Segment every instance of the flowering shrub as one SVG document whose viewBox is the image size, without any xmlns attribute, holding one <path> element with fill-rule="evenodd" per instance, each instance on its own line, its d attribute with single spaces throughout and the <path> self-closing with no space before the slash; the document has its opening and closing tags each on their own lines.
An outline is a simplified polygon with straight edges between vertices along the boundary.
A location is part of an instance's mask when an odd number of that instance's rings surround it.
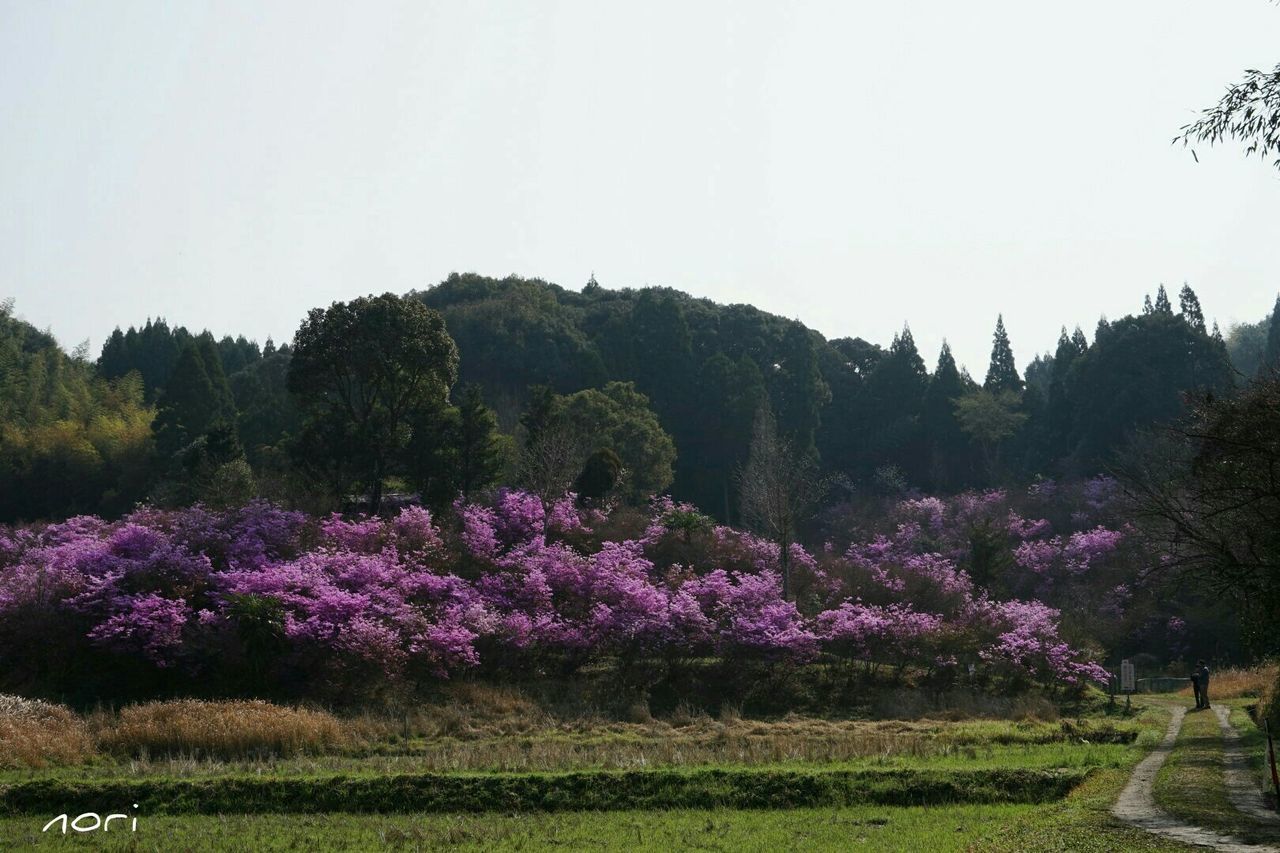
<svg viewBox="0 0 1280 853">
<path fill-rule="evenodd" d="M 144 508 L 114 524 L 86 516 L 33 529 L 0 531 L 0 672 L 8 648 L 23 649 L 28 670 L 55 669 L 41 654 L 99 654 L 194 679 L 239 659 L 262 669 L 293 671 L 297 683 L 373 685 L 445 677 L 472 667 L 580 666 L 595 659 L 629 663 L 711 655 L 728 663 L 803 664 L 824 655 L 874 666 L 940 671 L 971 665 L 1001 676 L 1074 685 L 1105 678 L 1105 673 L 1061 637 L 1059 609 L 1036 599 L 996 601 L 968 572 L 971 527 L 981 525 L 1006 537 L 1005 561 L 1039 583 L 1089 573 L 1120 549 L 1125 533 L 1100 526 L 1052 535 L 1055 525 L 1011 512 L 1004 492 L 906 500 L 893 509 L 891 529 L 837 551 L 832 545 L 816 556 L 794 544 L 788 556 L 797 600 L 782 600 L 778 546 L 756 536 L 715 524 L 689 507 L 658 499 L 630 537 L 603 541 L 591 530 L 609 521 L 596 509 L 588 517 L 570 495 L 547 506 L 529 493 L 503 489 L 485 503 L 458 502 L 446 519 L 412 506 L 389 518 L 331 516 L 317 520 L 261 502 L 219 513 L 199 506 L 172 512 Z M 44 631 L 57 624 L 74 642 L 41 650 L 22 632 Z"/>
</svg>

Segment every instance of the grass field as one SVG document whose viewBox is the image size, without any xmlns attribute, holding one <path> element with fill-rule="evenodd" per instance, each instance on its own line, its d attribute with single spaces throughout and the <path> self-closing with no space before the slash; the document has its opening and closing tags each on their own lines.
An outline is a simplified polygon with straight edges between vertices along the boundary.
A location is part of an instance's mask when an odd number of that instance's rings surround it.
<svg viewBox="0 0 1280 853">
<path fill-rule="evenodd" d="M 151 743 L 173 745 L 165 731 L 153 731 L 122 750 L 119 737 L 101 738 L 84 763 L 0 771 L 0 849 L 92 845 L 107 850 L 612 849 L 776 850 L 781 849 L 958 850 L 1092 849 L 1177 850 L 1114 822 L 1107 810 L 1131 768 L 1158 738 L 1168 716 L 1162 707 L 1138 708 L 1130 718 L 1095 707 L 1083 716 L 1063 719 L 866 721 L 710 719 L 704 716 L 634 724 L 591 719 L 523 721 L 478 716 L 463 726 L 388 725 L 385 721 L 348 721 L 348 735 L 321 752 L 229 757 L 222 749 L 152 750 Z M 136 813 L 139 830 L 62 836 L 40 830 L 56 813 L 96 810 Z M 414 807 L 424 790 L 433 798 L 427 811 Z M 137 810 L 124 797 L 153 797 Z M 209 731 L 186 720 L 189 731 Z"/>
</svg>

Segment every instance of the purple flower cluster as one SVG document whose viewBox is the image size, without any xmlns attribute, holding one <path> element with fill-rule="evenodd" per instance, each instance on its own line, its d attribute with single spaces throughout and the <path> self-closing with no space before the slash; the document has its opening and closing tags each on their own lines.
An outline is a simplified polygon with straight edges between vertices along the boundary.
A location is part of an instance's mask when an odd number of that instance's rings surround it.
<svg viewBox="0 0 1280 853">
<path fill-rule="evenodd" d="M 244 602 L 266 602 L 279 623 L 277 655 L 296 662 L 337 662 L 384 682 L 440 677 L 474 666 L 521 666 L 554 659 L 562 669 L 597 660 L 707 656 L 799 664 L 827 654 L 851 661 L 932 668 L 970 662 L 1014 675 L 1076 684 L 1106 675 L 1058 636 L 1059 611 L 1039 601 L 991 601 L 963 567 L 960 524 L 978 518 L 1007 520 L 1014 559 L 1036 571 L 1083 571 L 1116 547 L 1120 534 L 1101 528 L 1045 539 L 1048 525 L 1001 515 L 1002 492 L 902 503 L 894 531 L 816 557 L 797 544 L 788 553 L 797 601 L 782 599 L 778 546 L 745 532 L 712 525 L 689 508 L 658 500 L 634 538 L 600 539 L 591 531 L 610 522 L 601 512 L 581 513 L 571 495 L 548 506 L 529 493 L 504 489 L 482 504 L 458 502 L 446 519 L 412 506 L 392 518 L 312 518 L 259 501 L 225 513 L 197 506 L 174 513 L 145 508 L 115 523 L 83 517 L 34 529 L 0 532 L 0 623 L 21 624 L 36 611 L 76 625 L 85 644 L 162 667 L 198 673 L 230 638 L 248 636 Z M 661 558 L 673 541 L 682 545 L 680 560 Z"/>
</svg>

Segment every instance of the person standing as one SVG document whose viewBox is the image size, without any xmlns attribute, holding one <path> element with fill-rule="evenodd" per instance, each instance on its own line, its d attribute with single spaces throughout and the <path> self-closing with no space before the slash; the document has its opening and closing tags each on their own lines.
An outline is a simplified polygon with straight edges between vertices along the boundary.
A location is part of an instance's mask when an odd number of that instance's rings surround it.
<svg viewBox="0 0 1280 853">
<path fill-rule="evenodd" d="M 1195 702 L 1195 708 L 1200 709 L 1202 705 L 1201 694 L 1199 670 L 1193 667 L 1190 679 L 1193 691 Z"/>
<path fill-rule="evenodd" d="M 1201 660 L 1197 663 L 1199 668 L 1197 673 L 1199 686 L 1199 698 L 1201 703 L 1198 707 L 1206 709 L 1210 708 L 1208 689 L 1210 677 L 1210 672 L 1204 660 Z"/>
</svg>

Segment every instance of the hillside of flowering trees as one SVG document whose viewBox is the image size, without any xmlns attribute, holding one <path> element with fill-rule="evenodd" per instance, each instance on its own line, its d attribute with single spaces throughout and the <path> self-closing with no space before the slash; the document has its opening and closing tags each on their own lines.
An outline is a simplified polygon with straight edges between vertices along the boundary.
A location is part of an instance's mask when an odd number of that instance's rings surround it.
<svg viewBox="0 0 1280 853">
<path fill-rule="evenodd" d="M 716 524 L 690 507 L 656 499 L 646 511 L 583 509 L 571 494 L 549 504 L 526 492 L 503 489 L 437 516 L 414 506 L 385 517 L 313 517 L 260 501 L 226 511 L 138 509 L 113 523 L 88 515 L 53 524 L 4 529 L 0 537 L 0 687 L 64 695 L 178 691 L 251 693 L 288 690 L 303 695 L 345 696 L 392 687 L 420 687 L 465 673 L 495 678 L 572 673 L 601 665 L 625 677 L 643 670 L 649 683 L 695 659 L 741 673 L 754 667 L 789 669 L 819 661 L 854 674 L 904 675 L 937 683 L 1036 684 L 1073 688 L 1108 678 L 1100 664 L 1108 619 L 1120 623 L 1133 534 L 1109 520 L 1114 483 L 1098 479 L 1069 487 L 1043 482 L 1014 500 L 1003 491 L 905 499 L 888 504 L 874 529 L 839 525 L 821 549 L 791 548 L 794 600 L 782 598 L 777 547 L 751 534 Z"/>
</svg>

